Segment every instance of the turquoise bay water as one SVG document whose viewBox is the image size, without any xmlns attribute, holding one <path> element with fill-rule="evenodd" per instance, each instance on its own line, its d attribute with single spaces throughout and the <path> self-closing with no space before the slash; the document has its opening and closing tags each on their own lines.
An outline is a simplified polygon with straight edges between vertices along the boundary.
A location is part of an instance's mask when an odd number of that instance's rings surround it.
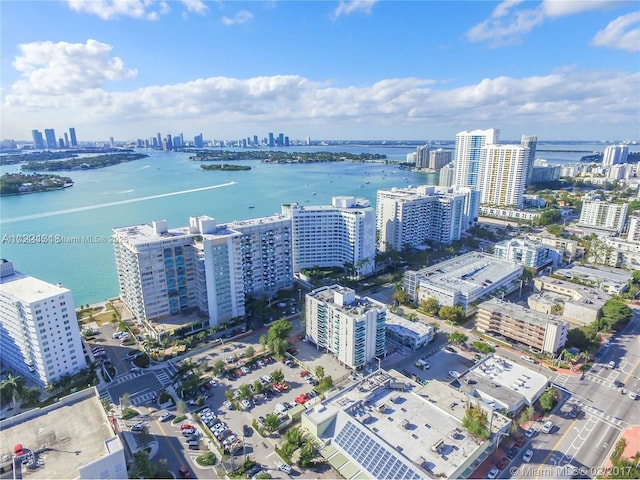
<svg viewBox="0 0 640 480">
<path fill-rule="evenodd" d="M 221 222 L 259 217 L 280 212 L 282 203 L 298 202 L 304 205 L 322 205 L 330 203 L 332 195 L 354 195 L 368 198 L 374 206 L 376 191 L 381 188 L 432 183 L 437 179 L 436 175 L 418 174 L 400 170 L 396 166 L 367 163 L 266 164 L 255 161 L 237 162 L 253 166 L 251 171 L 225 172 L 201 171 L 200 164 L 189 160 L 187 154 L 179 153 L 149 152 L 151 157 L 98 170 L 61 172 L 73 178 L 75 185 L 66 190 L 1 198 L 1 256 L 12 261 L 17 270 L 53 283 L 60 282 L 72 290 L 76 305 L 101 301 L 119 294 L 112 246 L 108 241 L 112 227 L 151 222 L 155 220 L 167 220 L 170 227 L 186 226 L 190 216 L 209 215 Z M 376 149 L 396 161 L 404 161 L 407 153 L 415 149 Z M 18 166 L 2 167 L 2 173 L 19 170 Z M 13 243 L 26 237 L 35 243 Z M 59 242 L 64 238 L 75 237 L 72 242 Z M 196 191 L 190 191 L 212 186 L 220 187 Z M 360 152 L 368 150 L 361 148 L 352 150 Z M 345 147 L 335 151 L 347 151 Z"/>
<path fill-rule="evenodd" d="M 118 295 L 118 288 L 113 250 L 108 240 L 113 227 L 167 220 L 170 227 L 186 226 L 190 216 L 209 215 L 221 222 L 259 217 L 280 212 L 282 203 L 298 202 L 304 205 L 322 205 L 330 203 L 332 195 L 353 195 L 367 198 L 375 206 L 376 190 L 384 188 L 436 183 L 437 175 L 412 173 L 390 165 L 368 163 L 264 164 L 257 161 L 238 162 L 253 166 L 251 171 L 226 172 L 202 171 L 199 163 L 189 161 L 187 153 L 144 152 L 151 154 L 148 158 L 97 170 L 59 173 L 73 178 L 74 187 L 58 191 L 1 198 L 0 206 L 0 256 L 13 261 L 17 270 L 52 283 L 61 282 L 73 292 L 76 305 L 98 302 Z M 538 145 L 558 152 L 541 152 L 536 156 L 552 163 L 574 162 L 592 151 L 603 151 L 603 145 L 554 145 Z M 382 153 L 392 162 L 405 161 L 407 153 L 416 151 L 414 147 L 399 148 L 340 146 L 332 147 L 291 147 L 289 151 L 336 151 Z M 12 243 L 12 235 L 15 241 L 31 234 L 36 243 Z M 0 167 L 0 173 L 20 171 L 18 165 Z M 80 238 L 80 243 L 58 242 L 62 238 Z M 570 149 L 583 150 L 583 153 L 558 151 Z M 629 150 L 638 151 L 637 145 Z"/>
</svg>

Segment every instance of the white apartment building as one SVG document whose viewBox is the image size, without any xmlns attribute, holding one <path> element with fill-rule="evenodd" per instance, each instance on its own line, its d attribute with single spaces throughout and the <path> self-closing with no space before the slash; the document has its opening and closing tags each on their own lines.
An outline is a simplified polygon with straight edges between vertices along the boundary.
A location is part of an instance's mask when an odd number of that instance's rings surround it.
<svg viewBox="0 0 640 480">
<path fill-rule="evenodd" d="M 452 152 L 449 150 L 445 150 L 441 148 L 429 151 L 429 155 L 428 168 L 438 171 L 446 165 L 452 162 Z"/>
<path fill-rule="evenodd" d="M 628 208 L 628 203 L 615 204 L 597 199 L 584 199 L 578 226 L 591 227 L 591 228 L 608 230 L 620 233 L 625 225 Z"/>
<path fill-rule="evenodd" d="M 481 193 L 481 203 L 487 205 L 522 208 L 527 172 L 527 164 L 530 154 L 529 148 L 515 145 L 485 145 L 481 150 L 477 187 Z"/>
<path fill-rule="evenodd" d="M 613 165 L 626 163 L 628 156 L 629 151 L 628 146 L 624 145 L 610 145 L 605 148 L 603 155 L 603 159 L 602 163 L 603 167 L 609 167 Z"/>
<path fill-rule="evenodd" d="M 241 260 L 244 282 L 244 293 L 259 299 L 264 296 L 272 297 L 280 290 L 293 288 L 292 255 L 292 236 L 291 219 L 284 215 L 273 215 L 271 216 L 247 220 L 235 221 L 225 224 L 225 227 L 232 231 L 241 234 Z"/>
<path fill-rule="evenodd" d="M 363 367 L 369 362 L 384 355 L 386 340 L 386 319 L 387 309 L 384 304 L 370 298 L 356 296 L 355 290 L 337 285 L 333 285 L 314 290 L 306 295 L 306 337 L 319 348 L 333 353 L 340 362 L 349 368 L 356 369 Z"/>
<path fill-rule="evenodd" d="M 496 333 L 541 352 L 554 353 L 563 347 L 566 342 L 569 328 L 568 322 L 548 314 L 537 312 L 516 304 L 503 301 L 493 298 L 478 305 L 478 309 L 475 324 L 477 330 L 482 333 Z"/>
<path fill-rule="evenodd" d="M 116 265 L 120 287 L 120 298 L 139 321 L 148 322 L 179 314 L 185 314 L 197 310 L 209 316 L 208 326 L 212 327 L 236 317 L 244 315 L 244 290 L 240 239 L 241 234 L 216 224 L 215 219 L 206 216 L 190 217 L 190 226 L 169 229 L 166 221 L 155 221 L 150 225 L 138 225 L 113 228 Z"/>
<path fill-rule="evenodd" d="M 627 241 L 632 242 L 640 242 L 640 215 L 630 215 L 629 218 L 629 224 L 627 234 Z"/>
<path fill-rule="evenodd" d="M 2 259 L 0 265 L 0 358 L 4 366 L 43 387 L 59 379 L 63 376 L 75 374 L 87 367 L 71 291 L 58 284 L 54 285 L 15 271 L 12 262 Z"/>
<path fill-rule="evenodd" d="M 541 243 L 529 240 L 515 239 L 510 239 L 499 242 L 494 245 L 494 255 L 499 258 L 512 262 L 518 263 L 524 266 L 535 270 L 536 272 L 551 266 L 556 267 L 560 259 L 560 254 Z"/>
<path fill-rule="evenodd" d="M 498 140 L 499 130 L 492 127 L 492 129 L 482 130 L 465 131 L 456 133 L 454 163 L 455 170 L 453 186 L 464 186 L 477 187 L 479 182 L 480 165 L 482 146 L 496 144 Z"/>
<path fill-rule="evenodd" d="M 430 149 L 429 145 L 426 145 L 417 147 L 415 154 L 415 168 L 429 168 L 429 157 Z"/>
<path fill-rule="evenodd" d="M 453 185 L 455 169 L 453 163 L 449 163 L 442 167 L 439 172 L 439 186 L 444 187 L 450 187 Z"/>
<path fill-rule="evenodd" d="M 418 247 L 424 245 L 426 241 L 433 241 L 441 243 L 449 243 L 460 238 L 462 232 L 466 229 L 465 221 L 465 201 L 467 197 L 462 194 L 453 193 L 449 190 L 438 187 L 425 185 L 416 187 L 396 188 L 377 191 L 377 207 L 376 217 L 379 240 L 378 249 L 385 252 L 390 248 L 401 251 L 408 247 Z"/>
<path fill-rule="evenodd" d="M 367 199 L 345 196 L 332 197 L 332 204 L 327 206 L 302 206 L 296 203 L 282 205 L 282 214 L 290 219 L 292 235 L 292 256 L 293 272 L 297 273 L 302 270 L 317 267 L 337 267 L 344 268 L 345 264 L 351 264 L 358 278 L 371 274 L 375 268 L 376 240 L 376 218 L 374 210 Z"/>
</svg>

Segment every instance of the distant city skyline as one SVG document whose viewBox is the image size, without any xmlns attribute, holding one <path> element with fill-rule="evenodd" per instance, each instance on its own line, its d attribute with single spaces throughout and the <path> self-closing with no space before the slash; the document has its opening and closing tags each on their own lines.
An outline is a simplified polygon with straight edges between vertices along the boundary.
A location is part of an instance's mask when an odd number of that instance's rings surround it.
<svg viewBox="0 0 640 480">
<path fill-rule="evenodd" d="M 265 132 L 287 132 L 290 139 L 453 139 L 458 131 L 499 128 L 504 140 L 531 134 L 543 140 L 631 141 L 640 139 L 639 103 L 640 12 L 633 1 L 590 1 L 398 2 L 367 0 L 312 2 L 227 2 L 130 0 L 6 1 L 2 5 L 1 139 L 29 140 L 33 128 L 63 130 L 74 124 L 81 138 L 93 141 L 133 141 L 150 136 L 149 125 L 161 132 L 230 140 Z"/>
</svg>

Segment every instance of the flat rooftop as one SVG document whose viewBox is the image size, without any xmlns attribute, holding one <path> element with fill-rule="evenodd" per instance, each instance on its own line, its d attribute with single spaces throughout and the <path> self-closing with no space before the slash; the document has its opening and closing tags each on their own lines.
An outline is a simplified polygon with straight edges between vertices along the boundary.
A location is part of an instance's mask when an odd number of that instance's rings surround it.
<svg viewBox="0 0 640 480">
<path fill-rule="evenodd" d="M 418 321 L 416 322 L 412 322 L 400 316 L 390 312 L 387 312 L 386 319 L 386 325 L 387 329 L 391 329 L 412 334 L 420 337 L 431 334 L 433 330 L 432 326 Z"/>
<path fill-rule="evenodd" d="M 605 287 L 610 286 L 617 290 L 626 286 L 632 278 L 631 272 L 623 270 L 605 267 L 589 267 L 578 265 L 574 265 L 569 268 L 558 269 L 553 274 L 561 276 L 571 279 L 578 279 L 593 283 L 600 283 Z"/>
<path fill-rule="evenodd" d="M 471 252 L 417 271 L 417 275 L 420 280 L 448 289 L 454 289 L 466 293 L 470 292 L 479 288 L 490 288 L 492 284 L 516 272 L 521 271 L 522 267 L 512 262 L 506 261 L 485 253 L 477 252 Z"/>
<path fill-rule="evenodd" d="M 532 370 L 513 361 L 497 355 L 492 355 L 472 367 L 468 373 L 471 379 L 475 377 L 483 381 L 477 385 L 465 384 L 464 379 L 459 383 L 469 390 L 487 388 L 482 394 L 486 398 L 494 397 L 499 399 L 499 395 L 508 402 L 516 401 L 521 395 L 530 406 L 546 388 L 548 384 L 547 376 Z"/>
<path fill-rule="evenodd" d="M 555 300 L 559 298 L 563 299 L 565 303 L 571 303 L 595 310 L 599 310 L 602 306 L 610 297 L 610 296 L 598 289 L 591 287 L 582 285 L 575 283 L 554 278 L 547 276 L 539 277 L 534 280 L 534 284 L 537 289 L 539 284 L 543 285 L 540 294 L 542 298 L 546 297 Z M 564 293 L 553 290 L 554 286 L 565 290 L 572 293 Z"/>
<path fill-rule="evenodd" d="M 478 309 L 482 309 L 503 314 L 515 319 L 521 320 L 529 324 L 545 327 L 550 323 L 557 325 L 566 323 L 565 321 L 553 315 L 535 311 L 517 304 L 503 301 L 493 298 L 478 305 Z"/>
<path fill-rule="evenodd" d="M 122 449 L 122 445 L 108 424 L 106 416 L 95 390 L 91 388 L 91 392 L 83 391 L 65 398 L 60 402 L 44 408 L 32 410 L 0 422 L 0 455 L 6 459 L 5 454 L 12 458 L 15 445 L 21 444 L 23 448 L 36 452 L 40 465 L 26 474 L 23 466 L 23 477 L 33 479 L 73 479 L 79 476 L 79 468 L 93 462 L 110 453 L 108 449 L 116 450 Z"/>
<path fill-rule="evenodd" d="M 386 308 L 386 305 L 369 297 L 362 297 L 355 295 L 353 302 L 342 305 L 335 302 L 335 292 L 347 295 L 354 292 L 352 289 L 338 285 L 332 285 L 314 290 L 307 295 L 311 297 L 327 303 L 337 310 L 344 312 L 354 317 L 358 317 L 370 310 L 375 309 Z"/>
<path fill-rule="evenodd" d="M 325 452 L 338 458 L 329 460 L 345 478 L 448 478 L 454 476 L 480 447 L 462 426 L 467 397 L 446 384 L 434 381 L 423 387 L 393 371 L 387 372 L 379 370 L 305 413 L 317 424 L 335 416 L 333 422 L 321 436 L 324 441 L 331 439 L 330 446 L 337 447 L 333 453 Z M 498 414 L 503 427 L 508 420 Z M 500 427 L 500 421 L 495 421 L 493 427 Z M 432 448 L 439 444 L 439 452 Z"/>
<path fill-rule="evenodd" d="M 119 235 L 126 237 L 128 242 L 134 245 L 145 243 L 158 242 L 171 237 L 181 237 L 190 238 L 196 235 L 191 233 L 188 227 L 172 228 L 163 233 L 157 233 L 155 228 L 148 224 L 141 224 L 139 225 L 117 227 L 113 228 L 113 232 Z"/>
<path fill-rule="evenodd" d="M 235 220 L 230 222 L 226 222 L 223 226 L 231 230 L 257 226 L 289 220 L 285 215 L 279 214 L 274 214 L 274 215 L 250 219 L 242 220 Z"/>
<path fill-rule="evenodd" d="M 0 292 L 4 293 L 20 300 L 25 303 L 32 303 L 59 295 L 63 295 L 69 293 L 69 289 L 64 288 L 60 285 L 55 285 L 44 281 L 21 273 L 16 271 L 14 274 L 0 277 Z"/>
</svg>

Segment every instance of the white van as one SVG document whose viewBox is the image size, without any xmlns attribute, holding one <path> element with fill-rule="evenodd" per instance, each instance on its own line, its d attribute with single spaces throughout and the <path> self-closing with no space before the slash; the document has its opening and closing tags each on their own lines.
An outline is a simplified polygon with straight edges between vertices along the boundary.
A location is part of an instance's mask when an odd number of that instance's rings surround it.
<svg viewBox="0 0 640 480">
<path fill-rule="evenodd" d="M 277 414 L 282 414 L 286 413 L 288 409 L 283 404 L 279 403 L 277 404 L 276 405 L 274 410 L 276 413 Z"/>
</svg>

